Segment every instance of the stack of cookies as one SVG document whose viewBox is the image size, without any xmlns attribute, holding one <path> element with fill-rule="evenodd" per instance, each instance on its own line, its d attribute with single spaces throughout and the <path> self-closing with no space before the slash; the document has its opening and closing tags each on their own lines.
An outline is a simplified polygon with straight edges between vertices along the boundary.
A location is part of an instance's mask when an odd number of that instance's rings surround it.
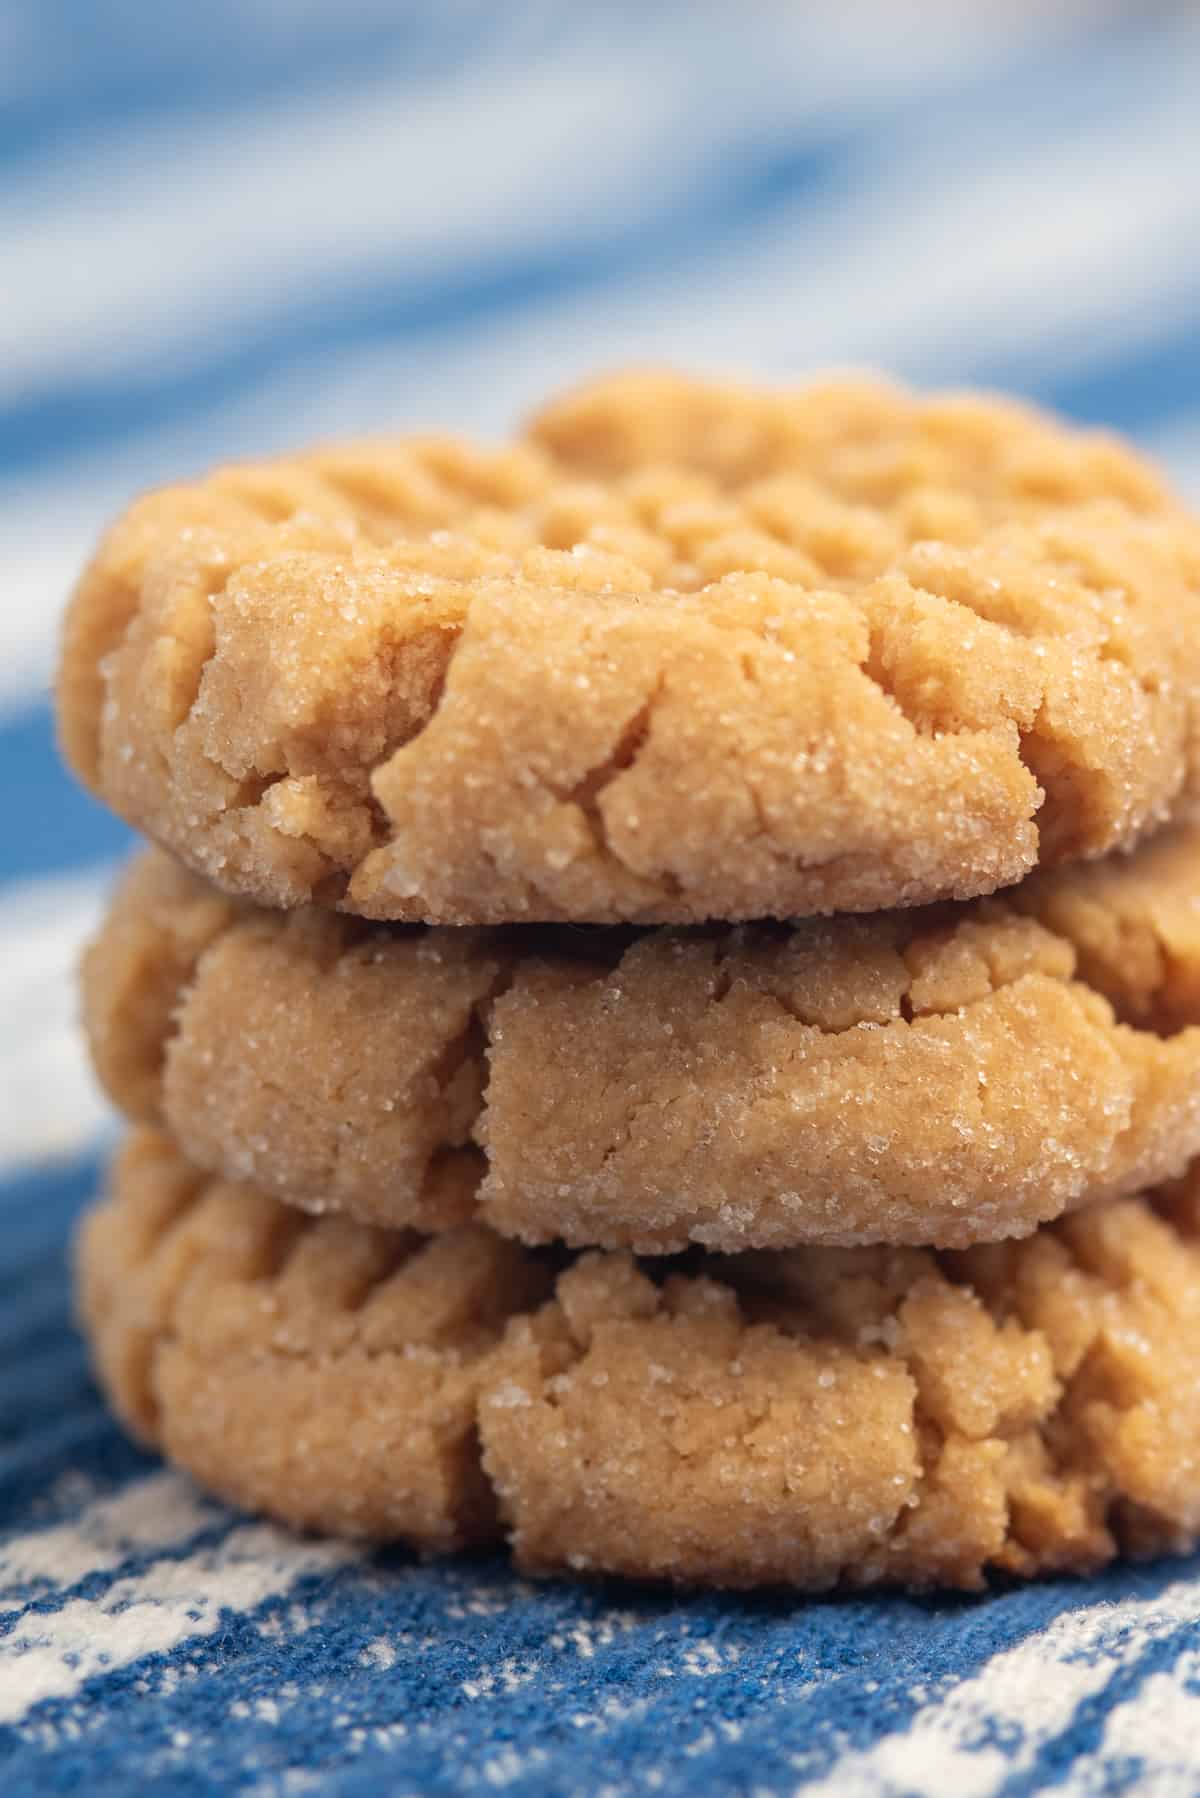
<svg viewBox="0 0 1200 1798">
<path fill-rule="evenodd" d="M 80 1306 L 100 1377 L 127 1426 L 228 1499 L 299 1526 L 440 1548 L 509 1538 L 518 1564 L 730 1585 L 945 1584 L 1095 1567 L 1115 1554 L 1181 1549 L 1200 1535 L 1200 1161 L 1200 924 L 1200 830 L 1187 819 L 1200 783 L 1200 527 L 1132 452 L 1014 405 L 843 380 L 777 394 L 647 374 L 604 380 L 556 401 L 500 450 L 424 438 L 323 449 L 151 494 L 109 532 L 72 600 L 60 678 L 61 738 L 78 775 L 156 844 L 131 869 L 84 967 L 84 1014 L 96 1069 L 135 1129 L 79 1242 Z"/>
</svg>

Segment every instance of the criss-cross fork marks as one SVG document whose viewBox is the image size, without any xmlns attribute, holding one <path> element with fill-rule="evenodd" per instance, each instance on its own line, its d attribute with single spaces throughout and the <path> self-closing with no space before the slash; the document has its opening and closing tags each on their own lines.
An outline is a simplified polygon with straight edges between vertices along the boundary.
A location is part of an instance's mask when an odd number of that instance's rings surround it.
<svg viewBox="0 0 1200 1798">
<path fill-rule="evenodd" d="M 861 384 L 784 397 L 616 384 L 542 419 L 534 439 L 487 455 L 450 443 L 389 443 L 228 471 L 141 502 L 106 540 L 72 607 L 62 682 L 64 733 L 76 766 L 118 809 L 228 888 L 286 906 L 312 896 L 380 918 L 505 922 L 529 917 L 647 922 L 851 910 L 994 890 L 1034 865 L 1127 844 L 1167 813 L 1189 775 L 1195 746 L 1193 642 L 1200 564 L 1196 530 L 1146 469 L 1116 448 L 1002 404 L 924 401 Z M 730 460 L 696 468 L 671 409 L 715 411 Z M 654 440 L 666 458 L 632 465 L 612 446 Z M 660 416 L 649 436 L 624 411 L 637 391 Z"/>
<path fill-rule="evenodd" d="M 441 1546 L 510 1529 L 521 1564 L 742 1584 L 901 1581 L 976 1586 L 990 1569 L 1023 1575 L 1096 1566 L 1119 1551 L 1181 1548 L 1200 1526 L 1200 1497 L 1187 1447 L 1198 1427 L 1192 1366 L 1200 1347 L 1200 1256 L 1196 1183 L 1094 1210 L 1016 1242 L 951 1255 L 879 1248 L 711 1260 L 684 1270 L 619 1255 L 585 1254 L 556 1276 L 551 1262 L 476 1228 L 428 1240 L 299 1216 L 252 1190 L 196 1181 L 165 1139 L 142 1136 L 124 1154 L 112 1196 L 87 1223 L 81 1247 L 82 1302 L 101 1374 L 127 1420 L 218 1490 L 296 1523 Z"/>
</svg>

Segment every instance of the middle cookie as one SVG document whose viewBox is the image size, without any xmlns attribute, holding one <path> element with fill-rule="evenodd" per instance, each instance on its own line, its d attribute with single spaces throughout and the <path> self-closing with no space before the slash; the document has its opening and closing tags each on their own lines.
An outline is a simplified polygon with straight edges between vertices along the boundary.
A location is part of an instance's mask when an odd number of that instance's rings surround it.
<svg viewBox="0 0 1200 1798">
<path fill-rule="evenodd" d="M 697 1241 L 713 1249 L 890 1243 L 959 1248 L 1021 1234 L 1083 1203 L 1113 1198 L 1174 1177 L 1200 1150 L 1200 829 L 1162 836 L 1132 856 L 1038 877 L 1002 899 L 857 918 L 694 931 L 485 930 L 383 927 L 319 911 L 275 914 L 223 897 L 156 851 L 136 861 L 84 966 L 84 1013 L 94 1060 L 110 1095 L 132 1119 L 167 1126 L 196 1165 L 316 1210 L 342 1210 L 369 1222 L 436 1230 L 478 1214 L 499 1231 L 526 1239 L 667 1253 Z"/>
</svg>

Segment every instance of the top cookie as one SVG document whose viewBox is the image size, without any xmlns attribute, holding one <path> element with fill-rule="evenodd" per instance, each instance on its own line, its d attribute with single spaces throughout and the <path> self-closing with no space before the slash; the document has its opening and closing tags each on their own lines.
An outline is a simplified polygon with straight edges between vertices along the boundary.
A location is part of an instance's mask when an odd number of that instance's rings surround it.
<svg viewBox="0 0 1200 1798">
<path fill-rule="evenodd" d="M 59 693 L 63 745 L 75 769 L 114 807 L 224 889 L 287 908 L 315 899 L 371 918 L 452 923 L 694 921 L 867 910 L 991 892 L 1033 869 L 1126 846 L 1167 816 L 1197 782 L 1200 532 L 1153 472 L 1123 447 L 1002 401 L 914 397 L 889 386 L 847 380 L 779 394 L 650 375 L 610 379 L 549 406 L 523 441 L 491 453 L 436 439 L 353 446 L 215 474 L 141 499 L 110 531 L 77 590 L 68 617 Z"/>
</svg>

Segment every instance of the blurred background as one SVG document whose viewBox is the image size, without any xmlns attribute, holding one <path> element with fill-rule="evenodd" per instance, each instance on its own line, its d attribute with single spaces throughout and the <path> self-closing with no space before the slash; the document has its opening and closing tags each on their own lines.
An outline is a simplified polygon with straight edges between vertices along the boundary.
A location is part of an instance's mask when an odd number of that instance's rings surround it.
<svg viewBox="0 0 1200 1798">
<path fill-rule="evenodd" d="M 996 384 L 1133 433 L 1200 499 L 1200 22 L 1189 6 L 848 1 L 831 8 L 758 0 L 557 0 L 403 2 L 399 0 L 0 0 L 0 780 L 6 807 L 0 858 L 0 1190 L 54 1240 L 87 1182 L 105 1117 L 77 1055 L 68 972 L 127 838 L 57 772 L 47 700 L 57 619 L 71 581 L 103 521 L 141 487 L 319 435 L 432 425 L 501 433 L 548 389 L 601 365 L 651 359 L 792 379 L 825 364 L 874 364 L 919 382 Z"/>
</svg>

